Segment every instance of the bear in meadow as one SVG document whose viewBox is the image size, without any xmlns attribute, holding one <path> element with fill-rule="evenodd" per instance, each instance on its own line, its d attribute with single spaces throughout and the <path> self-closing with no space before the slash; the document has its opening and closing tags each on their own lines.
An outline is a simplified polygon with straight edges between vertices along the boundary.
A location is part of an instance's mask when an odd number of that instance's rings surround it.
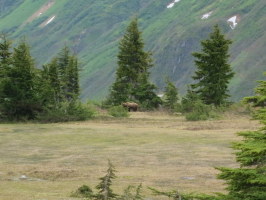
<svg viewBox="0 0 266 200">
<path fill-rule="evenodd" d="M 139 105 L 137 103 L 131 102 L 124 102 L 126 103 L 122 103 L 122 106 L 128 109 L 129 113 L 131 111 L 135 111 L 135 113 L 138 109 Z"/>
</svg>

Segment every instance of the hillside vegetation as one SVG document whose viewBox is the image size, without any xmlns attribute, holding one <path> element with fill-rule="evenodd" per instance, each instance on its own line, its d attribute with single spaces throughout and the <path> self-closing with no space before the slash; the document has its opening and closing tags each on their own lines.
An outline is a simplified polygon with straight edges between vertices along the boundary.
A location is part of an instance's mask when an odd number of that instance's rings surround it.
<svg viewBox="0 0 266 200">
<path fill-rule="evenodd" d="M 159 87 L 159 91 L 163 89 L 165 76 L 169 76 L 171 81 L 175 82 L 176 86 L 184 92 L 187 84 L 192 82 L 191 77 L 195 69 L 191 53 L 200 49 L 200 40 L 207 37 L 214 24 L 219 24 L 228 37 L 234 41 L 230 50 L 232 66 L 236 74 L 230 85 L 233 100 L 237 100 L 244 96 L 250 95 L 258 79 L 262 78 L 262 74 L 266 62 L 264 54 L 266 47 L 266 18 L 265 14 L 266 4 L 264 0 L 232 0 L 214 1 L 208 0 L 204 1 L 190 0 L 191 1 L 182 0 L 170 6 L 171 0 L 158 1 L 154 0 L 136 0 L 132 1 L 114 0 L 104 0 L 100 1 L 88 0 L 73 1 L 69 0 L 27 0 L 23 1 L 19 0 L 10 1 L 0 0 L 0 31 L 6 32 L 14 39 L 23 36 L 27 37 L 32 47 L 34 57 L 39 59 L 35 61 L 39 66 L 49 61 L 53 55 L 67 43 L 79 56 L 81 60 L 81 71 L 82 98 L 101 99 L 105 97 L 110 86 L 113 81 L 116 67 L 116 57 L 118 50 L 118 43 L 124 32 L 125 28 L 133 17 L 138 16 L 140 25 L 146 45 L 146 49 L 153 52 L 155 66 L 152 70 L 152 80 Z M 232 22 L 227 22 L 231 18 Z"/>
</svg>

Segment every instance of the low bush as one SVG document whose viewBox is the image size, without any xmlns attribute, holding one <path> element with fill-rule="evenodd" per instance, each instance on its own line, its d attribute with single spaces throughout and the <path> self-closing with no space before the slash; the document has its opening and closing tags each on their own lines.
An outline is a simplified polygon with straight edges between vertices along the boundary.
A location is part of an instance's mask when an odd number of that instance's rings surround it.
<svg viewBox="0 0 266 200">
<path fill-rule="evenodd" d="M 186 119 L 190 121 L 191 121 L 208 120 L 206 119 L 210 118 L 211 107 L 207 105 L 206 105 L 200 101 L 196 101 L 198 102 L 194 102 L 194 104 L 192 106 L 191 111 L 185 114 Z"/>
<path fill-rule="evenodd" d="M 71 197 L 84 198 L 88 199 L 92 199 L 93 197 L 93 193 L 92 189 L 88 186 L 86 185 L 82 185 L 82 186 L 78 188 L 75 192 L 72 193 Z"/>
<path fill-rule="evenodd" d="M 95 116 L 95 110 L 92 105 L 88 104 L 83 104 L 80 102 L 63 102 L 65 103 L 61 103 L 58 107 L 52 108 L 45 108 L 44 112 L 40 113 L 37 117 L 37 120 L 43 122 L 47 123 L 50 122 L 58 122 L 77 121 L 81 121 L 89 119 Z"/>
<path fill-rule="evenodd" d="M 128 117 L 129 115 L 129 113 L 127 109 L 120 105 L 118 106 L 114 106 L 108 109 L 108 114 L 109 114 L 114 117 Z"/>
</svg>

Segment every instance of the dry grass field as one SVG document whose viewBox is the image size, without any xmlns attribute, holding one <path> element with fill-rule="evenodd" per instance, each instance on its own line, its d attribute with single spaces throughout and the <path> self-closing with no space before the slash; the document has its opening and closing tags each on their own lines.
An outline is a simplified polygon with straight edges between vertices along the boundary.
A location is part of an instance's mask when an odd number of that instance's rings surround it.
<svg viewBox="0 0 266 200">
<path fill-rule="evenodd" d="M 231 142 L 241 139 L 234 134 L 240 131 L 257 129 L 259 124 L 245 116 L 235 116 L 229 115 L 220 120 L 193 122 L 187 122 L 182 116 L 172 116 L 162 113 L 143 113 L 139 112 L 131 114 L 129 119 L 103 118 L 97 118 L 89 121 L 52 124 L 0 124 L 0 200 L 68 200 L 71 193 L 81 185 L 86 184 L 93 188 L 98 182 L 98 178 L 104 176 L 109 158 L 115 166 L 117 178 L 114 183 L 114 192 L 120 192 L 128 185 L 137 185 L 142 182 L 145 195 L 149 196 L 148 186 L 166 191 L 174 189 L 184 192 L 224 192 L 224 186 L 222 181 L 216 179 L 217 172 L 213 167 L 218 166 L 225 166 L 232 167 L 237 166 L 234 158 L 233 151 L 230 147 Z"/>
</svg>

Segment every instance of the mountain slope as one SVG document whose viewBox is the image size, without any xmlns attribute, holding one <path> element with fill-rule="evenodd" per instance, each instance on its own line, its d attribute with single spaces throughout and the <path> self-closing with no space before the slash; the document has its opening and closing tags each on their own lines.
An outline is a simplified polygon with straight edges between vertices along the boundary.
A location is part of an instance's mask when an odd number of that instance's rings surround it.
<svg viewBox="0 0 266 200">
<path fill-rule="evenodd" d="M 82 98 L 101 99 L 106 95 L 115 75 L 117 47 L 127 25 L 133 17 L 138 16 L 140 25 L 146 45 L 146 50 L 152 51 L 155 65 L 152 71 L 152 81 L 162 90 L 164 86 L 164 80 L 167 75 L 184 93 L 187 84 L 191 83 L 191 76 L 195 69 L 191 52 L 200 50 L 200 40 L 207 38 L 214 24 L 219 24 L 228 38 L 231 38 L 234 42 L 231 48 L 231 63 L 236 74 L 230 85 L 232 97 L 235 100 L 252 93 L 257 80 L 262 78 L 262 73 L 265 69 L 266 60 L 264 54 L 266 47 L 266 18 L 265 14 L 266 4 L 265 0 L 220 0 L 216 1 L 208 0 L 203 1 L 193 0 L 183 0 L 177 1 L 165 0 L 161 1 L 153 0 L 103 0 L 99 1 L 89 0 L 72 1 L 68 0 L 24 0 L 15 0 L 10 3 L 4 3 L 10 1 L 0 0 L 0 9 L 4 11 L 0 15 L 0 31 L 8 32 L 13 39 L 26 35 L 31 45 L 33 54 L 37 58 L 36 62 L 38 66 L 50 60 L 66 43 L 79 55 L 81 62 L 81 70 Z"/>
</svg>

